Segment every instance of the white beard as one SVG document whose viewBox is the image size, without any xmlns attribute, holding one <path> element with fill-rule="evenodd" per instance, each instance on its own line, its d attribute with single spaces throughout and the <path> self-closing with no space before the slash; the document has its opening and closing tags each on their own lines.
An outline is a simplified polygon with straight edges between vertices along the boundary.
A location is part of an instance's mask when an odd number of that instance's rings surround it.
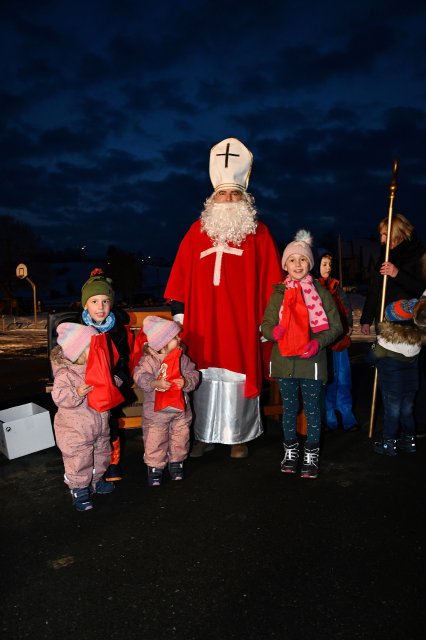
<svg viewBox="0 0 426 640">
<path fill-rule="evenodd" d="M 230 243 L 234 244 L 238 246 L 245 240 L 248 235 L 256 233 L 257 224 L 256 217 L 256 210 L 254 206 L 243 200 L 232 203 L 214 203 L 210 198 L 205 205 L 205 209 L 201 215 L 201 222 L 202 230 L 206 232 L 213 242 L 214 246 Z"/>
</svg>

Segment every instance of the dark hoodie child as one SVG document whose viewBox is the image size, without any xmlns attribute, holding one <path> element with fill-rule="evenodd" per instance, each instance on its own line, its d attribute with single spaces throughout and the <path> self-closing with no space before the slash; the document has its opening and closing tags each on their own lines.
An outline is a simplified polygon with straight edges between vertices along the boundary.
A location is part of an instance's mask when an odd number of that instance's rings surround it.
<svg viewBox="0 0 426 640">
<path fill-rule="evenodd" d="M 82 316 L 82 323 L 88 326 L 93 326 L 98 332 L 109 334 L 118 352 L 119 359 L 113 373 L 121 380 L 122 384 L 120 391 L 127 400 L 129 396 L 131 384 L 129 369 L 129 347 L 127 331 L 125 325 L 128 320 L 126 312 L 113 308 L 115 295 L 112 285 L 112 280 L 106 276 L 101 268 L 97 268 L 92 271 L 89 279 L 83 284 L 81 301 L 83 309 Z M 105 475 L 105 480 L 112 482 L 122 480 L 121 455 L 121 445 L 118 424 L 118 418 L 121 413 L 120 406 L 111 411 L 110 420 L 111 460 Z M 111 302 L 111 309 L 108 315 L 100 322 L 91 316 L 86 304 L 95 296 L 104 296 L 109 298 Z"/>
<path fill-rule="evenodd" d="M 350 334 L 352 333 L 353 321 L 352 308 L 348 297 L 340 286 L 340 282 L 331 276 L 333 259 L 331 253 L 321 249 L 318 253 L 319 261 L 319 281 L 331 294 L 339 314 L 343 329 L 343 333 L 327 348 L 328 362 L 328 379 L 324 396 L 324 421 L 328 430 L 336 430 L 338 426 L 338 418 L 336 412 L 340 413 L 342 426 L 345 431 L 358 430 L 357 421 L 352 411 L 351 372 L 348 349 L 351 344 Z"/>
</svg>

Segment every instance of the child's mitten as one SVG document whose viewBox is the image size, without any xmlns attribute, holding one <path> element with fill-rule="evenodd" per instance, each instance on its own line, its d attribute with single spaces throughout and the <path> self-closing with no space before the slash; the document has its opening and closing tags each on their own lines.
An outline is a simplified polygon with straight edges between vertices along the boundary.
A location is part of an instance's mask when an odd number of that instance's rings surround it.
<svg viewBox="0 0 426 640">
<path fill-rule="evenodd" d="M 273 328 L 272 332 L 272 336 L 275 341 L 278 341 L 283 338 L 285 332 L 285 328 L 281 325 L 275 325 Z"/>
<path fill-rule="evenodd" d="M 319 349 L 319 343 L 317 339 L 313 339 L 305 345 L 304 349 L 303 350 L 303 354 L 299 357 L 304 358 L 310 358 L 314 356 L 318 353 Z"/>
</svg>

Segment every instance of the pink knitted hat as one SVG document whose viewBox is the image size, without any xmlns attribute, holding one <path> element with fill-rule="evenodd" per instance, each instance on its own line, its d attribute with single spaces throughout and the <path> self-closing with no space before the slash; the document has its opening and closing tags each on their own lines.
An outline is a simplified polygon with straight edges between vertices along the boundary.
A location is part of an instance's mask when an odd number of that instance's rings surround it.
<svg viewBox="0 0 426 640">
<path fill-rule="evenodd" d="M 90 326 L 82 325 L 75 323 L 64 322 L 58 325 L 57 330 L 57 342 L 62 348 L 65 357 L 72 362 L 76 361 L 90 343 L 93 335 L 98 335 L 98 331 L 94 327 Z"/>
<path fill-rule="evenodd" d="M 156 351 L 160 351 L 165 346 L 175 337 L 181 332 L 181 326 L 175 322 L 158 316 L 147 316 L 143 321 L 143 331 L 147 337 L 149 346 Z"/>
<path fill-rule="evenodd" d="M 311 247 L 313 239 L 310 233 L 304 229 L 300 229 L 296 234 L 294 241 L 289 243 L 284 250 L 282 258 L 282 266 L 284 270 L 288 258 L 293 254 L 297 254 L 305 256 L 309 262 L 309 270 L 312 270 L 314 263 L 313 253 Z"/>
</svg>

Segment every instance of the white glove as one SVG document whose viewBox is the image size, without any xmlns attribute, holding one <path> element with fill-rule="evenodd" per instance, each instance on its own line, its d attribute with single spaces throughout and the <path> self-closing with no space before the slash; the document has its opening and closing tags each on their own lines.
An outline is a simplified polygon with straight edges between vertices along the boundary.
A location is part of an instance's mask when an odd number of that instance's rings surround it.
<svg viewBox="0 0 426 640">
<path fill-rule="evenodd" d="M 182 313 L 178 314 L 176 314 L 173 316 L 173 320 L 178 323 L 182 326 L 183 326 L 184 318 L 184 314 Z"/>
</svg>

